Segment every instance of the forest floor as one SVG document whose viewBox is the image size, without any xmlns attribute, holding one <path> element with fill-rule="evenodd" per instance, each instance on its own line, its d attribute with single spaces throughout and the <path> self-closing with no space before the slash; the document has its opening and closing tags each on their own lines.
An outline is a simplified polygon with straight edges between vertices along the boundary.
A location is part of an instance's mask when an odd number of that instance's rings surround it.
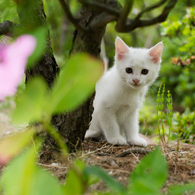
<svg viewBox="0 0 195 195">
<path fill-rule="evenodd" d="M 112 176 L 125 186 L 127 186 L 129 182 L 129 176 L 136 166 L 141 160 L 144 156 L 158 146 L 155 144 L 149 144 L 146 148 L 138 147 L 133 147 L 128 145 L 124 146 L 115 146 L 108 143 L 104 141 L 98 142 L 90 140 L 85 142 L 84 140 L 82 150 L 78 151 L 70 156 L 69 160 L 70 164 L 76 159 L 80 159 L 84 161 L 87 165 L 94 165 L 103 168 L 108 174 Z M 171 145 L 165 149 L 163 149 L 163 153 L 167 161 L 168 169 L 168 177 L 165 184 L 162 189 L 162 193 L 166 193 L 169 186 L 176 184 L 181 185 L 189 183 L 195 183 L 195 145 L 182 144 L 180 147 L 179 151 L 177 152 L 174 145 Z M 69 169 L 67 163 L 63 163 L 55 160 L 48 161 L 43 161 L 39 164 L 50 171 L 63 182 L 65 181 L 65 176 Z M 90 186 L 89 190 L 86 195 L 94 194 L 91 192 L 102 191 L 108 191 L 108 189 L 102 181 L 97 183 Z M 188 195 L 195 195 L 195 192 L 189 192 Z"/>
<path fill-rule="evenodd" d="M 103 141 L 98 142 L 90 140 L 86 140 L 83 142 L 82 149 L 73 154 L 70 155 L 68 164 L 55 160 L 45 161 L 41 160 L 37 163 L 51 172 L 63 182 L 64 182 L 69 169 L 69 165 L 76 159 L 81 159 L 88 165 L 94 165 L 98 166 L 102 168 L 110 175 L 111 175 L 124 185 L 127 186 L 129 180 L 129 176 L 136 166 L 147 153 L 153 150 L 157 145 L 152 143 L 149 138 L 149 145 L 145 148 L 137 147 L 133 147 L 128 145 L 124 146 L 115 146 Z M 168 169 L 168 177 L 164 186 L 162 189 L 162 192 L 166 192 L 168 187 L 174 184 L 178 184 L 180 185 L 188 183 L 195 183 L 195 145 L 185 144 L 180 143 L 179 150 L 178 152 L 176 148 L 177 143 L 173 143 L 163 149 L 161 148 L 165 157 L 167 161 Z M 14 134 L 24 127 L 26 125 L 14 126 L 11 123 L 10 114 L 10 110 L 5 107 L 0 107 L 0 140 L 5 136 Z M 105 183 L 101 182 L 91 185 L 86 195 L 92 194 L 92 192 L 99 191 L 106 191 L 109 189 L 103 184 Z M 0 170 L 2 170 L 4 166 L 0 166 Z M 195 193 L 195 192 L 191 192 L 190 195 Z"/>
</svg>

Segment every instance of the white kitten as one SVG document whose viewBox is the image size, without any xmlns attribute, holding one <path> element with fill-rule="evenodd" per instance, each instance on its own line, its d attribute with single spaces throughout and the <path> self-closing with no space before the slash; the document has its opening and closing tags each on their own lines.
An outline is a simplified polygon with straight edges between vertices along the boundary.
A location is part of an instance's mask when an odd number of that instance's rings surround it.
<svg viewBox="0 0 195 195">
<path fill-rule="evenodd" d="M 158 76 L 158 73 L 160 69 L 161 56 L 163 48 L 162 41 L 150 49 L 134 48 L 129 47 L 117 36 L 115 43 L 116 50 L 114 66 L 103 75 L 96 85 L 96 95 L 93 103 L 94 109 L 90 126 L 85 135 L 85 138 L 98 138 L 103 134 L 108 142 L 115 145 L 125 145 L 127 142 L 131 145 L 147 146 L 147 142 L 142 138 L 139 135 L 138 112 L 148 88 L 155 80 Z"/>
</svg>

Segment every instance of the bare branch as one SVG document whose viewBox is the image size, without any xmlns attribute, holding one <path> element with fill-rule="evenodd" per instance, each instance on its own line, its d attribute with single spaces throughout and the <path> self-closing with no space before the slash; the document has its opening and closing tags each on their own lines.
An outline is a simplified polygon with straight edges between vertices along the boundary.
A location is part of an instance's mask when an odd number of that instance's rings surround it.
<svg viewBox="0 0 195 195">
<path fill-rule="evenodd" d="M 169 0 L 165 7 L 164 8 L 161 14 L 158 16 L 154 18 L 147 20 L 140 20 L 137 16 L 136 18 L 132 20 L 133 19 L 128 19 L 124 28 L 122 29 L 115 29 L 119 31 L 117 32 L 129 32 L 134 30 L 135 28 L 144 27 L 157 24 L 165 21 L 169 14 L 172 8 L 174 7 L 178 0 Z M 142 14 L 144 13 L 140 14 L 140 17 Z M 147 11 L 147 8 L 145 10 Z M 150 8 L 148 8 L 148 9 L 152 9 Z M 162 4 L 162 1 L 161 2 Z M 159 3 L 160 5 L 160 2 Z"/>
<path fill-rule="evenodd" d="M 86 28 L 84 26 L 80 25 L 79 20 L 73 17 L 73 16 L 68 5 L 65 0 L 59 0 L 60 3 L 66 16 L 70 22 L 74 25 L 76 29 L 82 32 L 86 32 Z"/>
<path fill-rule="evenodd" d="M 0 35 L 9 35 L 13 29 L 13 28 L 18 26 L 18 25 L 13 23 L 13 22 L 6 20 L 4 22 L 0 23 Z"/>
<path fill-rule="evenodd" d="M 134 1 L 135 0 L 126 0 L 125 3 L 124 7 L 121 11 L 121 13 L 119 17 L 117 22 L 116 29 L 120 29 L 124 28 L 124 27 L 126 23 L 127 18 L 129 13 L 132 9 Z"/>
<path fill-rule="evenodd" d="M 148 154 L 150 151 L 144 148 L 128 148 L 128 149 L 114 156 L 117 157 L 123 157 L 129 155 L 127 154 L 135 153 L 144 154 Z"/>
<path fill-rule="evenodd" d="M 168 16 L 172 8 L 174 7 L 178 0 L 169 0 L 165 7 L 160 15 L 155 18 L 153 18 L 149 20 L 140 20 L 140 22 L 139 22 L 141 26 L 142 27 L 151 25 L 156 24 L 162 22 L 164 22 Z"/>
<path fill-rule="evenodd" d="M 151 6 L 147 7 L 144 9 L 139 13 L 137 15 L 135 19 L 137 20 L 138 19 L 145 13 L 155 9 L 156 8 L 158 8 L 166 2 L 168 0 L 161 0 L 161 1 Z"/>
</svg>

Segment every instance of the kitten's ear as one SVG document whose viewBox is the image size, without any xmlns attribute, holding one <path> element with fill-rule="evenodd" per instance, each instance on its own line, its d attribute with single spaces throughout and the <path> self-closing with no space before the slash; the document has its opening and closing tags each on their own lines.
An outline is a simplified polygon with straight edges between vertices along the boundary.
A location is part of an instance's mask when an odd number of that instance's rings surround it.
<svg viewBox="0 0 195 195">
<path fill-rule="evenodd" d="M 121 38 L 117 37 L 115 41 L 116 55 L 116 56 L 118 60 L 122 60 L 125 56 L 126 53 L 128 53 L 129 49 L 127 45 L 125 44 Z"/>
<path fill-rule="evenodd" d="M 160 59 L 163 49 L 163 44 L 164 43 L 160 42 L 157 44 L 149 50 L 149 55 L 150 55 L 153 62 L 153 63 L 157 63 L 161 60 Z"/>
</svg>

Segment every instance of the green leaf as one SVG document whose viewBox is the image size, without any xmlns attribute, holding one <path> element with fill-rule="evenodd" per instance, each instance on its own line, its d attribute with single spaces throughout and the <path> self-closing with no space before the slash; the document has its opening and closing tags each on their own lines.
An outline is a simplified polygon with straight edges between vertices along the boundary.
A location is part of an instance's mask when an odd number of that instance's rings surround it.
<svg viewBox="0 0 195 195">
<path fill-rule="evenodd" d="M 52 91 L 50 100 L 50 104 L 48 108 L 49 112 L 52 113 L 66 112 L 74 109 L 86 100 L 86 98 L 90 96 L 94 90 L 95 84 L 101 75 L 102 71 L 102 66 L 101 62 L 93 58 L 86 54 L 76 54 L 71 57 L 67 62 L 62 69 L 58 79 L 54 86 Z"/>
<path fill-rule="evenodd" d="M 46 102 L 47 104 L 46 90 L 46 86 L 45 82 L 41 79 L 40 78 L 36 78 L 32 80 L 27 84 L 26 88 L 22 94 L 18 97 L 17 102 L 16 108 L 13 113 L 12 115 L 12 119 L 14 123 L 32 122 L 41 120 L 43 113 Z"/>
<path fill-rule="evenodd" d="M 38 167 L 36 167 L 36 169 L 34 173 L 32 189 L 31 190 L 28 194 L 29 195 L 64 195 L 62 185 L 61 186 L 57 178 L 53 177 L 50 173 L 43 169 Z"/>
<path fill-rule="evenodd" d="M 7 164 L 9 160 L 18 154 L 31 140 L 31 139 L 35 132 L 32 128 L 24 132 L 15 134 L 15 135 L 8 137 L 4 139 L 0 142 L 0 164 Z"/>
<path fill-rule="evenodd" d="M 174 186 L 170 187 L 169 192 L 170 195 L 180 195 L 188 191 L 195 191 L 195 184 L 187 184 L 183 186 Z"/>
<path fill-rule="evenodd" d="M 133 194 L 140 195 L 150 195 L 154 194 L 155 195 L 159 193 L 159 189 L 161 188 L 165 181 L 167 176 L 167 168 L 166 161 L 164 157 L 161 153 L 159 149 L 158 148 L 152 152 L 144 158 L 141 162 L 135 169 L 131 175 L 130 178 L 129 192 Z"/>
<path fill-rule="evenodd" d="M 1 181 L 3 187 L 3 191 L 4 191 L 6 195 L 24 195 L 29 194 L 29 189 L 33 188 L 32 187 L 32 178 L 34 171 L 35 173 L 36 165 L 35 167 L 36 154 L 34 150 L 34 147 L 31 147 L 25 154 L 21 155 L 17 158 L 12 161 L 3 174 Z"/>
<path fill-rule="evenodd" d="M 47 30 L 45 27 L 41 27 L 37 29 L 34 31 L 29 33 L 32 35 L 36 38 L 37 42 L 36 48 L 35 49 L 31 56 L 28 59 L 27 68 L 29 68 L 33 66 L 39 59 L 40 61 L 40 59 L 44 52 L 46 47 Z"/>
<path fill-rule="evenodd" d="M 85 179 L 84 179 L 82 174 L 85 167 L 85 163 L 81 161 L 76 161 L 74 164 L 74 168 L 70 169 L 69 174 L 68 172 L 66 183 L 64 187 L 64 194 L 70 195 L 74 195 L 83 194 L 85 190 L 86 184 Z M 74 188 L 73 186 L 74 183 Z"/>
<path fill-rule="evenodd" d="M 106 173 L 106 172 L 99 168 L 94 166 L 90 166 L 92 167 L 86 167 L 84 171 L 85 174 L 88 175 L 94 175 L 99 178 L 103 180 L 107 185 L 109 187 L 114 191 L 118 193 L 116 194 L 127 194 L 126 189 L 117 181 L 112 177 Z"/>
<path fill-rule="evenodd" d="M 54 195 L 62 195 L 64 194 L 62 188 L 62 187 L 56 178 L 52 177 L 49 173 L 41 168 L 37 167 L 36 163 L 37 157 L 36 159 L 37 152 L 34 146 L 32 146 L 29 150 L 22 155 L 21 155 L 13 161 L 12 161 L 3 174 L 2 178 L 0 182 L 3 188 L 4 194 L 9 195 L 41 195 L 45 194 L 50 195 L 56 194 Z"/>
</svg>

